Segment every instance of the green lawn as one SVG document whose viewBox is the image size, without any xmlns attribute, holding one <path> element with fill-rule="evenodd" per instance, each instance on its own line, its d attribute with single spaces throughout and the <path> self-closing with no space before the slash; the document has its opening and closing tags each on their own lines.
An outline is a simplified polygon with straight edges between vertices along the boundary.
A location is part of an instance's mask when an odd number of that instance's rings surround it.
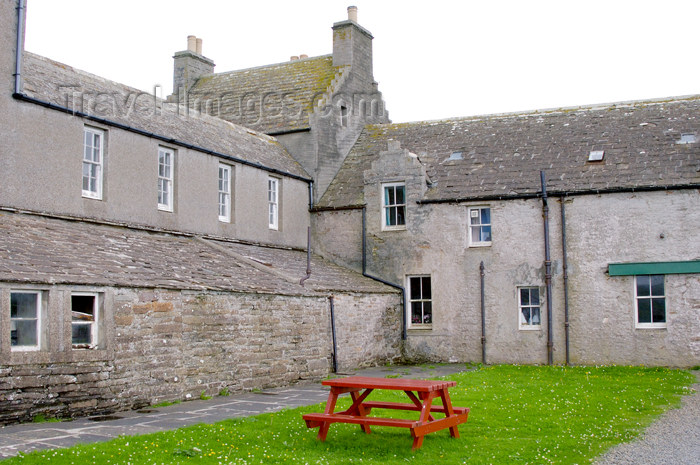
<svg viewBox="0 0 700 465">
<path fill-rule="evenodd" d="M 586 464 L 613 445 L 633 438 L 661 412 L 679 404 L 681 396 L 691 392 L 689 387 L 696 377 L 688 371 L 637 367 L 564 367 L 492 366 L 447 377 L 456 381 L 458 386 L 450 390 L 454 405 L 472 408 L 468 422 L 460 426 L 461 439 L 450 438 L 448 429 L 428 435 L 421 449 L 412 453 L 410 432 L 406 429 L 373 427 L 373 434 L 365 435 L 356 425 L 332 424 L 325 444 L 316 440 L 317 429 L 307 429 L 301 418 L 302 413 L 322 411 L 322 404 L 208 425 L 203 424 L 168 432 L 140 436 L 122 437 L 109 442 L 30 454 L 3 461 L 3 465 L 20 464 L 255 464 L 263 463 L 332 464 L 360 463 L 367 464 L 443 463 L 448 464 Z M 370 398 L 405 402 L 404 393 L 376 392 Z M 371 412 L 397 416 L 397 411 L 380 411 Z M 349 406 L 345 395 L 339 406 Z M 405 412 L 410 417 L 416 412 Z"/>
</svg>

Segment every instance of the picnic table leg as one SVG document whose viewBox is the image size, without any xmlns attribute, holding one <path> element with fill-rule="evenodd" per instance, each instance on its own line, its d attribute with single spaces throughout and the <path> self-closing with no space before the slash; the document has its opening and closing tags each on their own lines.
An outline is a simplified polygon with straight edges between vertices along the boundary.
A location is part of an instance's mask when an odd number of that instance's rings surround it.
<svg viewBox="0 0 700 465">
<path fill-rule="evenodd" d="M 366 411 L 361 402 L 357 406 L 357 411 L 358 415 L 363 417 L 367 416 Z M 358 391 L 351 391 L 350 394 L 354 404 L 360 396 Z M 371 434 L 370 425 L 366 424 L 362 424 L 361 429 L 367 434 Z"/>
<path fill-rule="evenodd" d="M 331 387 L 328 400 L 325 409 L 324 413 L 329 414 L 333 414 L 337 400 L 338 395 L 338 391 L 335 387 Z M 325 441 L 330 426 L 330 422 L 323 422 L 319 428 L 318 436 L 317 436 L 320 441 Z"/>
<path fill-rule="evenodd" d="M 451 399 L 449 393 L 447 389 L 440 390 L 441 399 L 446 411 L 445 416 L 449 417 L 454 415 L 454 411 L 451 403 Z M 455 438 L 460 438 L 458 428 L 456 425 L 449 428 L 451 436 Z"/>
<path fill-rule="evenodd" d="M 433 399 L 436 395 L 436 391 L 432 391 L 426 396 L 421 395 L 422 400 L 423 400 L 421 412 L 418 424 L 421 425 L 429 421 L 431 408 Z M 416 450 L 422 447 L 424 437 L 423 435 L 417 436 L 414 429 L 411 429 L 412 433 L 414 436 L 412 450 Z"/>
</svg>

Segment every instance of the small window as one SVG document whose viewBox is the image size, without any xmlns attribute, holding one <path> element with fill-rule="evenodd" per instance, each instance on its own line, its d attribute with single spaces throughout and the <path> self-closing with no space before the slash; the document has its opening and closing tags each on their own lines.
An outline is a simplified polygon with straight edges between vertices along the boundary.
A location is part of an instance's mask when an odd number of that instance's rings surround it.
<svg viewBox="0 0 700 465">
<path fill-rule="evenodd" d="M 270 177 L 272 178 L 268 178 L 268 208 L 269 228 L 276 230 L 278 229 L 278 211 L 279 179 Z"/>
<path fill-rule="evenodd" d="M 474 207 L 468 209 L 469 223 L 469 247 L 486 246 L 490 246 L 492 241 L 491 228 L 491 219 L 490 208 L 486 207 Z"/>
<path fill-rule="evenodd" d="M 161 210 L 171 212 L 173 211 L 173 175 L 174 151 L 171 149 L 159 147 L 158 152 L 158 209 Z"/>
<path fill-rule="evenodd" d="M 383 203 L 382 230 L 388 230 L 405 229 L 406 221 L 406 208 L 405 183 L 391 183 L 389 184 L 383 184 Z"/>
<path fill-rule="evenodd" d="M 342 105 L 340 108 L 340 122 L 342 127 L 347 127 L 348 125 L 348 109 L 346 106 Z"/>
<path fill-rule="evenodd" d="M 231 166 L 220 163 L 218 171 L 218 204 L 219 212 L 218 216 L 220 221 L 225 222 L 230 222 L 231 218 Z"/>
<path fill-rule="evenodd" d="M 635 316 L 637 328 L 665 328 L 667 323 L 666 320 L 666 307 L 664 283 L 664 275 L 643 275 L 639 276 L 635 276 L 635 291 L 636 309 Z"/>
<path fill-rule="evenodd" d="M 695 133 L 683 133 L 682 132 L 680 140 L 676 143 L 681 144 L 691 144 L 697 142 L 697 137 Z"/>
<path fill-rule="evenodd" d="M 84 127 L 84 148 L 82 168 L 82 193 L 83 197 L 101 200 L 102 199 L 104 140 L 104 131 L 92 128 Z"/>
<path fill-rule="evenodd" d="M 41 343 L 41 292 L 17 291 L 12 291 L 10 295 L 11 302 L 10 309 L 10 328 L 11 350 L 24 351 L 35 351 L 40 349 Z"/>
<path fill-rule="evenodd" d="M 519 308 L 519 328 L 523 330 L 541 329 L 541 323 L 540 289 L 536 287 L 524 287 L 518 288 Z"/>
<path fill-rule="evenodd" d="M 71 295 L 71 305 L 72 349 L 95 349 L 98 345 L 98 294 L 91 294 L 76 293 Z"/>
<path fill-rule="evenodd" d="M 605 151 L 601 150 L 593 150 L 595 151 L 590 151 L 589 154 L 588 161 L 591 162 L 598 162 L 603 160 Z"/>
<path fill-rule="evenodd" d="M 461 151 L 455 151 L 454 153 L 453 151 L 447 160 L 447 161 L 451 161 L 462 160 L 463 158 L 463 152 Z"/>
<path fill-rule="evenodd" d="M 410 327 L 416 328 L 424 328 L 429 327 L 432 323 L 432 303 L 431 280 L 430 276 L 408 276 L 408 291 L 410 307 Z"/>
</svg>

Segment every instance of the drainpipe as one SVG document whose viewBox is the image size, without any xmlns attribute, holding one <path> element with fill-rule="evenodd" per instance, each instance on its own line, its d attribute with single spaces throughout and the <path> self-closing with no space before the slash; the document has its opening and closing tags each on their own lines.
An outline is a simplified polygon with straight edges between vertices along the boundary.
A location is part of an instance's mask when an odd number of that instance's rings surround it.
<svg viewBox="0 0 700 465">
<path fill-rule="evenodd" d="M 481 307 L 481 328 L 482 336 L 481 334 L 482 354 L 482 364 L 486 366 L 486 348 L 485 325 L 485 291 L 484 287 L 485 268 L 484 263 L 485 262 L 481 261 L 479 269 L 480 269 L 480 285 Z"/>
<path fill-rule="evenodd" d="M 314 196 L 313 189 L 313 182 L 311 179 L 308 184 L 309 207 L 311 211 L 314 207 L 314 203 L 313 194 Z"/>
<path fill-rule="evenodd" d="M 337 353 L 336 330 L 335 326 L 334 305 L 334 296 L 330 295 L 328 299 L 329 299 L 330 314 L 331 323 L 332 339 L 333 348 L 332 357 L 333 373 L 338 373 L 337 366 Z"/>
<path fill-rule="evenodd" d="M 568 289 L 568 272 L 566 238 L 566 227 L 565 204 L 565 196 L 560 197 L 561 205 L 562 242 L 563 264 L 564 299 L 565 321 L 564 325 L 565 331 L 565 342 L 566 366 L 570 365 L 570 355 L 569 312 Z"/>
<path fill-rule="evenodd" d="M 21 76 L 23 47 L 24 25 L 24 19 L 26 7 L 25 0 L 18 0 L 17 5 L 17 25 L 16 48 L 16 52 L 15 71 L 14 75 L 15 79 L 14 92 L 16 94 L 22 93 L 22 83 Z"/>
<path fill-rule="evenodd" d="M 362 274 L 364 276 L 394 288 L 401 291 L 402 299 L 402 340 L 406 340 L 407 335 L 406 322 L 407 317 L 406 298 L 406 293 L 405 288 L 377 277 L 373 276 L 366 272 L 366 206 L 362 206 Z"/>
<path fill-rule="evenodd" d="M 549 236 L 549 209 L 547 201 L 546 183 L 544 171 L 540 171 L 541 184 L 542 188 L 543 217 L 544 227 L 545 264 L 545 278 L 546 290 L 547 312 L 547 357 L 549 366 L 553 364 L 552 320 L 552 298 L 551 293 L 552 289 L 551 280 L 552 277 Z"/>
</svg>

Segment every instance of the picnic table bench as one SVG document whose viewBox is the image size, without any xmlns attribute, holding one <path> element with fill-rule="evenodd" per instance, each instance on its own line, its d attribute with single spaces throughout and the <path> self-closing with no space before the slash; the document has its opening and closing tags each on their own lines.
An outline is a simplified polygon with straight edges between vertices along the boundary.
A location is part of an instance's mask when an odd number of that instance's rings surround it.
<svg viewBox="0 0 700 465">
<path fill-rule="evenodd" d="M 322 381 L 323 385 L 330 386 L 330 392 L 324 413 L 312 413 L 302 415 L 308 428 L 319 427 L 318 440 L 325 441 L 331 423 L 344 423 L 359 424 L 364 432 L 369 434 L 371 425 L 410 428 L 413 439 L 413 450 L 419 449 L 422 445 L 424 436 L 429 433 L 448 428 L 452 437 L 459 438 L 458 425 L 467 421 L 469 408 L 457 407 L 452 406 L 447 388 L 457 386 L 454 381 L 401 379 L 353 376 Z M 366 401 L 367 396 L 375 389 L 403 390 L 412 403 L 405 403 L 374 401 Z M 417 411 L 421 413 L 418 420 L 370 417 L 368 415 L 372 409 L 387 409 Z M 338 395 L 349 392 L 354 403 L 346 410 L 334 412 Z M 432 405 L 433 400 L 437 398 L 442 399 L 442 405 Z M 434 418 L 433 413 L 445 414 L 444 418 Z"/>
</svg>

